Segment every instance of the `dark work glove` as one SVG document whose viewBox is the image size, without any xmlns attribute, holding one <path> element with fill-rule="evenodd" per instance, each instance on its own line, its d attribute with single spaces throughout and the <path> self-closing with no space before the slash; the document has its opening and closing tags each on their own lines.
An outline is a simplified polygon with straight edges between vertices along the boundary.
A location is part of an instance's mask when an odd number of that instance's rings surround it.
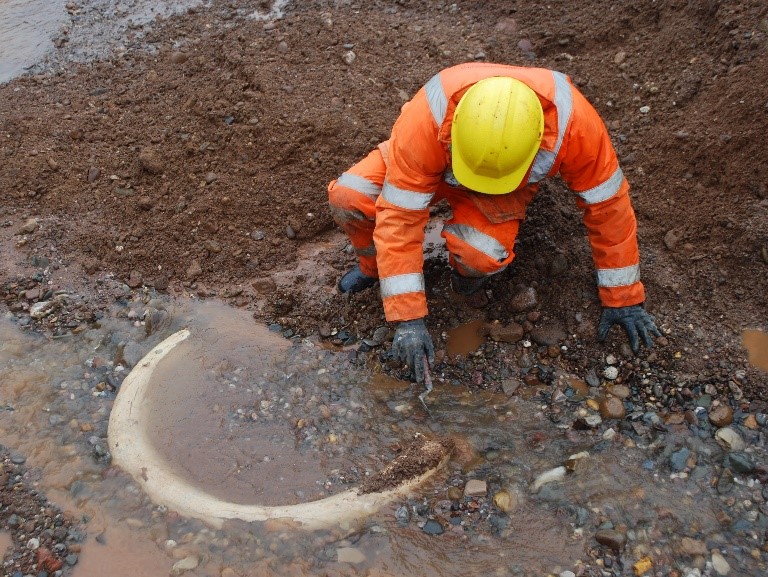
<svg viewBox="0 0 768 577">
<path fill-rule="evenodd" d="M 639 347 L 639 337 L 643 339 L 643 344 L 650 349 L 653 343 L 651 336 L 661 337 L 661 335 L 655 324 L 655 319 L 640 304 L 631 306 L 614 308 L 604 306 L 598 328 L 597 339 L 600 343 L 604 341 L 613 325 L 618 324 L 626 331 L 633 352 L 637 354 Z"/>
<path fill-rule="evenodd" d="M 401 322 L 398 326 L 394 336 L 391 352 L 393 357 L 408 365 L 411 371 L 415 375 L 417 383 L 423 383 L 425 374 L 425 361 L 432 365 L 434 361 L 434 348 L 432 340 L 427 330 L 423 318 Z"/>
</svg>

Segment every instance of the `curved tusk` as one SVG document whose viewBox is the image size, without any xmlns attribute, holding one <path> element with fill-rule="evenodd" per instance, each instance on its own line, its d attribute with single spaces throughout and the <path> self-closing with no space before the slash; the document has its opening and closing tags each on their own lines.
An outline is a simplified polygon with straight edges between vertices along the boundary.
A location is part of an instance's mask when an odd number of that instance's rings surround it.
<svg viewBox="0 0 768 577">
<path fill-rule="evenodd" d="M 425 440 L 413 449 L 421 455 L 432 456 L 424 460 L 423 473 L 382 490 L 362 493 L 356 488 L 320 500 L 285 506 L 266 506 L 228 502 L 209 494 L 175 474 L 156 450 L 145 430 L 149 408 L 146 392 L 150 386 L 153 372 L 160 362 L 178 345 L 190 336 L 189 329 L 183 329 L 167 338 L 148 353 L 125 378 L 114 403 L 109 422 L 108 439 L 113 461 L 131 475 L 155 503 L 166 506 L 182 515 L 199 519 L 219 528 L 226 519 L 239 519 L 247 522 L 280 519 L 290 520 L 307 529 L 320 529 L 364 518 L 378 511 L 382 506 L 409 493 L 425 481 L 444 465 L 450 454 L 451 444 L 438 441 Z M 385 476 L 397 467 L 398 458 L 378 475 Z"/>
</svg>

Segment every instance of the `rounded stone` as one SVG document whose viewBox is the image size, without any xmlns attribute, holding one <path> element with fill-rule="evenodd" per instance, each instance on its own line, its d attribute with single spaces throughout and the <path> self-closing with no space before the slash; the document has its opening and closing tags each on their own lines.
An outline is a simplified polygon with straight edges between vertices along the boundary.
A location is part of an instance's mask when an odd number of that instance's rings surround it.
<svg viewBox="0 0 768 577">
<path fill-rule="evenodd" d="M 720 405 L 710 410 L 709 415 L 709 419 L 712 424 L 717 427 L 724 427 L 730 425 L 733 421 L 733 410 L 729 407 L 725 405 Z"/>
<path fill-rule="evenodd" d="M 616 397 L 610 396 L 601 401 L 599 407 L 600 413 L 603 419 L 621 419 L 627 414 L 622 400 Z"/>
</svg>

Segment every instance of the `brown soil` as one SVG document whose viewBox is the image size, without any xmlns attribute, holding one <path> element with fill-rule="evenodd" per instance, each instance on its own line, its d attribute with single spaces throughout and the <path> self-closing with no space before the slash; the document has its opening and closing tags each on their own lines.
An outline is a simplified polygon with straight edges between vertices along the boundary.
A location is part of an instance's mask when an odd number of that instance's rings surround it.
<svg viewBox="0 0 768 577">
<path fill-rule="evenodd" d="M 643 271 L 651 308 L 668 335 L 650 361 L 683 376 L 727 386 L 737 368 L 745 371 L 738 380 L 748 397 L 759 400 L 766 384 L 764 374 L 748 368 L 739 335 L 744 327 L 766 328 L 768 302 L 768 169 L 766 164 L 768 7 L 762 1 L 722 2 L 592 2 L 553 6 L 495 1 L 453 3 L 406 1 L 373 3 L 301 2 L 289 7 L 284 19 L 266 23 L 238 16 L 263 2 L 220 3 L 159 24 L 144 40 L 156 53 L 131 50 L 112 60 L 72 67 L 65 75 L 24 77 L 0 87 L 0 212 L 4 298 L 11 311 L 22 312 L 57 289 L 75 291 L 94 309 L 125 295 L 108 281 L 116 278 L 136 290 L 163 290 L 175 296 L 217 296 L 299 334 L 347 332 L 339 344 L 367 337 L 385 322 L 375 294 L 339 295 L 333 285 L 353 260 L 326 207 L 326 184 L 386 137 L 401 105 L 438 69 L 472 59 L 556 68 L 569 74 L 605 118 L 630 183 L 638 218 Z M 571 348 L 581 350 L 584 371 L 606 351 L 592 340 L 598 309 L 586 236 L 569 192 L 557 181 L 544 186 L 522 231 L 516 264 L 490 284 L 491 304 L 482 312 L 470 308 L 449 294 L 445 261 L 430 259 L 426 266 L 431 312 L 428 323 L 435 336 L 477 316 L 506 325 L 518 320 L 529 333 L 535 326 L 564 328 Z M 448 360 L 445 370 L 470 385 L 499 387 L 478 360 L 466 365 Z M 508 303 L 523 285 L 538 290 L 538 309 L 527 316 L 511 312 Z M 69 326 L 89 319 L 83 312 Z"/>
<path fill-rule="evenodd" d="M 419 436 L 403 449 L 401 453 L 383 470 L 365 479 L 359 489 L 359 494 L 365 494 L 382 491 L 396 487 L 407 481 L 417 477 L 436 467 L 449 456 L 453 448 L 453 443 L 450 439 L 438 440 L 429 440 L 422 436 Z"/>
</svg>

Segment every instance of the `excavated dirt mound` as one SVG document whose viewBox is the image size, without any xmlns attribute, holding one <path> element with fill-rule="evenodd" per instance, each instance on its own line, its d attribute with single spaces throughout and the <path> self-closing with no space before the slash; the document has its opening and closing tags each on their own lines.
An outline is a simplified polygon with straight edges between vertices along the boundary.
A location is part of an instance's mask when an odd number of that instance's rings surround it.
<svg viewBox="0 0 768 577">
<path fill-rule="evenodd" d="M 19 314 L 59 289 L 78 293 L 93 310 L 125 295 L 107 282 L 115 278 L 135 290 L 152 289 L 174 295 L 218 296 L 298 335 L 319 333 L 340 346 L 368 336 L 384 322 L 379 301 L 369 293 L 348 298 L 333 289 L 340 273 L 354 262 L 327 208 L 326 184 L 386 137 L 402 103 L 439 69 L 471 59 L 556 68 L 569 74 L 603 115 L 630 183 L 638 217 L 643 269 L 650 307 L 667 333 L 651 363 L 721 385 L 729 382 L 736 367 L 746 373 L 738 382 L 752 398 L 760 398 L 765 378 L 747 368 L 739 337 L 743 327 L 765 328 L 768 292 L 768 168 L 766 164 L 768 7 L 761 1 L 725 2 L 603 2 L 546 4 L 497 2 L 302 2 L 287 5 L 284 18 L 269 22 L 244 17 L 264 2 L 221 2 L 157 24 L 140 45 L 110 60 L 71 67 L 65 74 L 25 76 L 0 87 L 0 234 L 6 307 Z M 536 328 L 579 336 L 584 370 L 602 350 L 592 341 L 598 312 L 589 247 L 571 194 L 557 180 L 544 186 L 521 233 L 516 264 L 490 284 L 491 305 L 478 313 L 449 294 L 445 261 L 431 258 L 426 266 L 431 312 L 428 325 L 439 342 L 444 331 L 477 316 L 506 325 L 519 321 L 529 335 Z M 467 384 L 496 388 L 499 382 L 479 360 L 448 365 Z M 536 310 L 526 315 L 511 312 L 507 303 L 525 287 L 536 290 Z M 70 328 L 91 317 L 80 309 Z M 42 328 L 68 330 L 45 319 Z"/>
</svg>

